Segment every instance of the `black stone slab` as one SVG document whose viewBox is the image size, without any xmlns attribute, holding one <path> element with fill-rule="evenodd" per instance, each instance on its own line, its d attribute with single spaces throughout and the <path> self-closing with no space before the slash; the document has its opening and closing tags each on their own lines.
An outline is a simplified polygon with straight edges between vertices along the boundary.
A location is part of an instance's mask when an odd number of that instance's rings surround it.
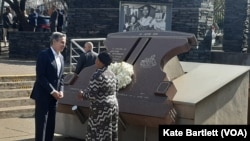
<svg viewBox="0 0 250 141">
<path fill-rule="evenodd" d="M 119 91 L 118 97 L 120 112 L 128 114 L 162 118 L 167 117 L 173 108 L 172 100 L 177 90 L 176 89 L 172 82 L 167 79 L 167 75 L 163 70 L 164 65 L 172 58 L 177 55 L 188 51 L 192 47 L 197 45 L 196 37 L 192 34 L 179 32 L 172 32 L 174 31 L 167 32 L 145 31 L 139 32 L 117 33 L 109 34 L 105 42 L 105 45 L 113 57 L 113 62 L 119 62 L 124 61 L 133 65 L 134 73 L 132 83 L 125 88 Z M 84 89 L 87 85 L 90 77 L 95 70 L 95 66 L 93 66 L 83 70 L 74 84 L 65 86 L 65 98 L 59 102 L 64 104 L 77 105 L 85 107 L 90 106 L 87 101 L 80 102 L 75 100 L 78 89 Z"/>
</svg>

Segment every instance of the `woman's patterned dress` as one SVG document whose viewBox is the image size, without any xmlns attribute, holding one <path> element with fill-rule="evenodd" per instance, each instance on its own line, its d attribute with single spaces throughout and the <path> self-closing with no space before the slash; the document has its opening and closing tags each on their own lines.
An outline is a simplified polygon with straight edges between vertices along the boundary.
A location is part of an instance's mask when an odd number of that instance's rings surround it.
<svg viewBox="0 0 250 141">
<path fill-rule="evenodd" d="M 118 90 L 117 86 L 118 82 L 114 73 L 113 72 L 108 70 L 107 67 L 103 67 L 105 68 L 97 69 L 96 71 L 91 78 L 88 86 L 84 91 L 84 97 L 88 100 L 90 101 L 90 112 L 87 129 L 86 140 L 87 141 L 118 141 L 118 123 L 119 111 L 118 102 L 116 96 Z"/>
</svg>

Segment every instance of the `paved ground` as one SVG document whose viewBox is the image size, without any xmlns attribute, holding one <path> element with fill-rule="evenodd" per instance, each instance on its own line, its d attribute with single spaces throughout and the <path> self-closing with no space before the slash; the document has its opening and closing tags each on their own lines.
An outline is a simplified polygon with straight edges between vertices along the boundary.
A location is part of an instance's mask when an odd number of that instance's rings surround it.
<svg viewBox="0 0 250 141">
<path fill-rule="evenodd" d="M 0 119 L 0 141 L 34 141 L 34 132 L 35 134 L 34 125 L 34 118 L 32 117 L 27 117 L 23 118 L 12 118 Z M 74 138 L 64 136 L 57 134 L 55 134 L 55 136 L 54 141 L 82 141 L 82 140 Z"/>
<path fill-rule="evenodd" d="M 1 58 L 0 59 L 0 75 L 20 75 L 35 74 L 35 61 L 21 60 L 14 60 L 3 58 L 5 59 Z"/>
<path fill-rule="evenodd" d="M 24 117 L 22 118 L 12 118 L 0 119 L 0 141 L 34 141 L 34 132 L 35 134 L 34 125 L 34 117 Z M 3 75 L 22 75 L 35 74 L 35 61 L 19 60 L 12 60 L 4 58 L 0 58 L 0 76 Z M 55 138 L 54 141 L 81 141 L 78 139 L 63 136 L 61 135 L 55 134 Z"/>
</svg>

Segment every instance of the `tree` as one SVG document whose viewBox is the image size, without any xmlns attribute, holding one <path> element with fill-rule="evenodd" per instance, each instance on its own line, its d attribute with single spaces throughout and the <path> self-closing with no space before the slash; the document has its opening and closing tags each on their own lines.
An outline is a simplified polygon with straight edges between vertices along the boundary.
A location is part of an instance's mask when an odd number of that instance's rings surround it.
<svg viewBox="0 0 250 141">
<path fill-rule="evenodd" d="M 20 26 L 21 31 L 33 31 L 33 29 L 29 24 L 27 19 L 25 9 L 26 11 L 26 1 L 28 0 L 2 0 L 3 4 L 5 2 L 9 4 L 10 7 L 16 14 L 19 26 Z M 63 6 L 65 11 L 67 11 L 68 7 L 67 8 L 69 1 L 70 0 L 57 0 L 61 2 Z"/>
<path fill-rule="evenodd" d="M 26 0 L 3 0 L 7 3 L 8 3 L 12 10 L 14 10 L 14 11 L 16 14 L 19 26 L 19 29 L 22 31 L 32 31 L 32 27 L 29 24 L 27 19 L 26 14 L 25 8 Z"/>
<path fill-rule="evenodd" d="M 22 31 L 33 31 L 33 30 L 32 26 L 29 25 L 26 15 L 26 10 L 25 12 L 26 8 L 26 1 L 28 0 L 4 0 L 2 1 L 8 3 L 11 8 L 15 12 L 17 17 L 18 23 L 20 27 L 19 29 Z M 63 5 L 65 10 L 67 9 L 67 5 L 69 2 L 69 0 L 58 0 L 61 1 L 62 5 Z"/>
</svg>

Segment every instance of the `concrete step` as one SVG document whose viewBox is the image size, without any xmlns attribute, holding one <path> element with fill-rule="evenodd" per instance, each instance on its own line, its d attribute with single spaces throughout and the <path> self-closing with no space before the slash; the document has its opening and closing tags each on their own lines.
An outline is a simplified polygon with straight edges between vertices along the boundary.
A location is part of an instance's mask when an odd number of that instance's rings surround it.
<svg viewBox="0 0 250 141">
<path fill-rule="evenodd" d="M 24 81 L 22 82 L 0 82 L 0 89 L 2 90 L 7 89 L 5 90 L 10 89 L 26 89 L 33 88 L 34 82 L 35 81 Z"/>
<path fill-rule="evenodd" d="M 0 45 L 1 47 L 4 46 L 9 46 L 9 42 L 7 40 L 6 44 L 3 40 L 0 41 Z"/>
<path fill-rule="evenodd" d="M 223 51 L 223 47 L 222 43 L 218 42 L 215 43 L 215 44 L 211 46 L 211 51 Z"/>
<path fill-rule="evenodd" d="M 3 98 L 8 98 L 23 97 L 29 97 L 31 93 L 32 89 L 6 89 L 2 90 L 1 88 L 0 93 L 0 99 Z"/>
<path fill-rule="evenodd" d="M 9 107 L 25 106 L 29 105 L 33 105 L 35 104 L 34 100 L 29 98 L 30 97 L 19 97 L 15 98 L 1 98 L 0 101 L 0 108 Z"/>
<path fill-rule="evenodd" d="M 3 75 L 5 76 L 0 76 L 0 82 L 16 82 L 31 81 L 35 81 L 36 77 L 35 75 Z"/>
<path fill-rule="evenodd" d="M 4 55 L 8 56 L 9 52 L 9 46 L 5 46 L 4 43 L 0 42 L 0 52 L 1 56 Z"/>
<path fill-rule="evenodd" d="M 26 105 L 28 106 L 24 106 L 8 107 L 0 108 L 0 119 L 7 118 L 25 117 L 32 117 L 34 116 L 35 106 L 33 105 Z"/>
<path fill-rule="evenodd" d="M 8 51 L 9 51 L 9 46 L 3 46 L 5 45 L 1 46 L 1 52 Z"/>
<path fill-rule="evenodd" d="M 0 73 L 0 119 L 3 118 L 10 118 L 25 117 L 29 117 L 34 116 L 35 102 L 34 100 L 29 97 L 31 93 L 36 77 L 35 74 L 15 75 L 1 75 Z M 15 64 L 16 61 L 8 60 L 1 59 L 1 63 L 2 62 L 9 64 Z M 34 65 L 34 61 L 32 62 L 22 62 L 22 65 Z M 0 55 L 4 57 L 2 54 Z"/>
</svg>

